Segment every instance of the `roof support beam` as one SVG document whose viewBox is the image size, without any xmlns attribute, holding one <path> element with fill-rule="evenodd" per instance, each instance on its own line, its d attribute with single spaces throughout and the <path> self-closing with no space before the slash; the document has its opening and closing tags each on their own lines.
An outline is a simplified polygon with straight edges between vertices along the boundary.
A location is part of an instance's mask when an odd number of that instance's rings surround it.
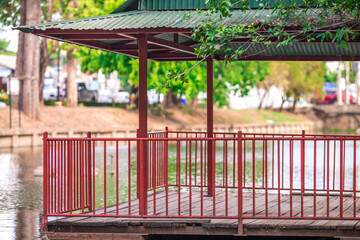
<svg viewBox="0 0 360 240">
<path fill-rule="evenodd" d="M 150 36 L 148 36 L 148 42 L 156 45 L 168 48 L 186 53 L 194 55 L 196 55 L 195 51 L 193 48 L 177 43 L 176 43 L 158 38 Z"/>
<path fill-rule="evenodd" d="M 130 44 L 126 45 L 111 45 L 111 49 L 116 51 L 118 50 L 125 51 L 129 51 L 138 50 L 138 45 L 136 44 Z M 148 44 L 148 50 L 158 50 L 156 51 L 169 50 L 166 48 L 162 47 L 152 44 Z"/>
<path fill-rule="evenodd" d="M 198 57 L 191 54 L 183 53 L 161 53 L 155 52 L 157 53 L 149 53 L 149 58 L 154 59 L 164 59 L 181 58 L 198 58 Z"/>
<path fill-rule="evenodd" d="M 116 34 L 62 34 L 62 36 L 61 38 L 65 40 L 127 40 L 130 38 L 123 37 Z"/>
</svg>

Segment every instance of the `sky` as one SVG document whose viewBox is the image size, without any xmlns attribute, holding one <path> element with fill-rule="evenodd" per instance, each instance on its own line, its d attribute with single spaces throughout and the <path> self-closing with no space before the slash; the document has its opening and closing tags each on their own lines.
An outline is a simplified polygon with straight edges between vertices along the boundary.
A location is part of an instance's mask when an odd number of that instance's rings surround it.
<svg viewBox="0 0 360 240">
<path fill-rule="evenodd" d="M 10 41 L 10 45 L 8 46 L 8 50 L 12 52 L 17 52 L 18 44 L 18 34 L 19 34 L 18 30 L 11 30 L 11 28 L 7 27 L 1 27 L 0 34 L 0 39 L 4 39 Z"/>
</svg>

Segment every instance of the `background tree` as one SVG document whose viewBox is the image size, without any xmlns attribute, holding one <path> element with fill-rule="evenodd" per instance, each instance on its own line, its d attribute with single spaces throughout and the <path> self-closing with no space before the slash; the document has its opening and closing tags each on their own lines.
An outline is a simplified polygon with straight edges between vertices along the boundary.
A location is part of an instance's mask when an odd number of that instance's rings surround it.
<svg viewBox="0 0 360 240">
<path fill-rule="evenodd" d="M 19 32 L 19 41 L 15 75 L 20 79 L 20 92 L 19 96 L 22 109 L 26 115 L 32 118 L 39 118 L 40 110 L 39 93 L 40 71 L 39 62 L 40 64 L 40 42 L 38 37 L 34 35 Z M 41 0 L 24 0 L 21 5 L 20 14 L 20 25 L 29 25 L 41 22 L 42 13 L 41 6 Z"/>
<path fill-rule="evenodd" d="M 264 80 L 256 82 L 256 85 L 259 98 L 260 102 L 258 108 L 259 109 L 261 109 L 264 101 L 270 90 L 273 86 L 278 88 L 283 89 L 287 86 L 288 82 L 287 83 L 288 71 L 288 67 L 286 63 L 287 62 L 281 62 L 275 61 L 277 62 L 270 62 L 269 65 L 269 71 L 268 76 L 266 76 Z M 261 90 L 263 90 L 263 94 L 261 94 Z M 284 99 L 283 99 L 282 104 L 283 106 L 284 100 Z"/>
<path fill-rule="evenodd" d="M 300 97 L 308 98 L 314 91 L 319 91 L 322 89 L 324 81 L 324 76 L 326 71 L 326 67 L 324 62 L 287 62 L 288 68 L 288 74 L 287 78 L 288 82 L 285 88 L 284 87 L 284 92 L 286 96 L 292 96 L 294 100 L 293 102 L 292 111 L 296 111 L 295 110 L 296 105 Z"/>
<path fill-rule="evenodd" d="M 76 18 L 83 18 L 108 14 L 122 4 L 125 0 L 118 1 L 112 0 L 68 0 L 64 1 L 59 1 L 59 7 L 63 20 L 71 19 Z M 76 47 L 75 45 L 67 44 L 62 44 L 62 48 L 66 50 L 67 68 L 68 72 L 67 77 L 67 107 L 73 107 L 77 106 L 77 95 L 76 72 L 76 68 L 77 58 L 82 55 L 77 53 L 80 51 L 78 50 L 84 47 Z M 84 50 L 81 52 L 85 52 Z"/>
</svg>

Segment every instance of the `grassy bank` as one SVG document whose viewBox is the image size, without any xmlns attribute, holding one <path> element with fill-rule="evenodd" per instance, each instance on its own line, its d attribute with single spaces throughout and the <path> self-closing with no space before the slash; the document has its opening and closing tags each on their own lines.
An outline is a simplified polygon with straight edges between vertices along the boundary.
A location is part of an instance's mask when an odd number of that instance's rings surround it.
<svg viewBox="0 0 360 240">
<path fill-rule="evenodd" d="M 22 129 L 38 129 L 42 130 L 51 129 L 86 129 L 90 130 L 95 129 L 102 129 L 110 130 L 116 128 L 123 128 L 136 129 L 138 125 L 138 111 L 129 111 L 125 109 L 108 107 L 83 107 L 72 108 L 62 107 L 42 106 L 39 120 L 31 120 L 22 113 L 21 120 Z M 267 110 L 248 109 L 244 110 L 214 109 L 214 124 L 266 123 L 271 122 L 276 123 L 310 121 L 305 116 L 292 114 L 285 112 L 281 113 Z M 149 128 L 156 129 L 162 129 L 166 126 L 173 128 L 181 128 L 186 126 L 206 124 L 206 109 L 198 109 L 190 113 L 179 108 L 168 109 L 166 114 L 161 116 L 154 114 L 149 111 L 149 121 L 148 119 Z M 0 109 L 0 129 L 7 129 L 9 126 L 9 108 Z M 18 127 L 18 111 L 12 108 L 12 125 Z"/>
</svg>

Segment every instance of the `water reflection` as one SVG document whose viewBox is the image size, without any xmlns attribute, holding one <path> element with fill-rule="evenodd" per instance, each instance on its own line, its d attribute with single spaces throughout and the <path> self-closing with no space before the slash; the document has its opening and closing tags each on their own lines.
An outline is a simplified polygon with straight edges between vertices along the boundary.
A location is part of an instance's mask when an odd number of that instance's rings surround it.
<svg viewBox="0 0 360 240">
<path fill-rule="evenodd" d="M 33 173 L 36 168 L 41 165 L 42 157 L 42 148 L 23 148 L 14 150 L 6 149 L 0 149 L 0 167 L 1 171 L 0 178 L 0 239 L 39 239 L 43 238 L 39 230 L 39 226 L 41 223 L 42 191 L 42 183 L 41 178 L 33 176 Z"/>
</svg>

